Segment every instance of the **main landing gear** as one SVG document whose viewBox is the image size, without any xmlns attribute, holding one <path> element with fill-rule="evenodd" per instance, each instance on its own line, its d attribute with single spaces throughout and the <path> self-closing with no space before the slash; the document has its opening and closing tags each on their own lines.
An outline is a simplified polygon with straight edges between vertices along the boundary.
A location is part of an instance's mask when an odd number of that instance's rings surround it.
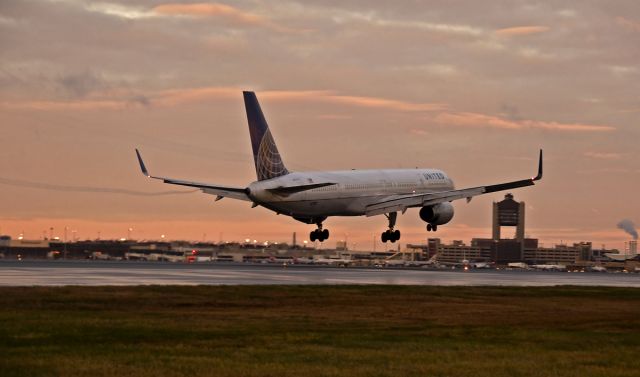
<svg viewBox="0 0 640 377">
<path fill-rule="evenodd" d="M 385 215 L 389 221 L 389 229 L 381 234 L 381 240 L 384 244 L 388 241 L 393 243 L 399 240 L 401 235 L 399 230 L 394 230 L 396 222 L 397 216 L 397 212 L 392 212 Z"/>
<path fill-rule="evenodd" d="M 427 224 L 426 228 L 428 232 L 429 231 L 435 231 L 433 232 L 437 231 L 437 225 L 435 224 Z"/>
<path fill-rule="evenodd" d="M 315 242 L 316 240 L 322 242 L 329 238 L 329 230 L 327 229 L 323 229 L 322 227 L 322 223 L 318 223 L 318 229 L 315 230 L 310 232 L 310 236 L 309 237 L 311 242 Z"/>
</svg>

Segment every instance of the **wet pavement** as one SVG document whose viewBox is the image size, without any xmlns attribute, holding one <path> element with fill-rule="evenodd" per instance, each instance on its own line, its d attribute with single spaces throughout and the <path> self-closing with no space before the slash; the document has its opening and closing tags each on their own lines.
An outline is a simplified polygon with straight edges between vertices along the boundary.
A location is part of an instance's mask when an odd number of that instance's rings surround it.
<svg viewBox="0 0 640 377">
<path fill-rule="evenodd" d="M 224 263 L 180 264 L 176 263 L 89 261 L 7 261 L 0 261 L 0 286 L 47 286 L 80 285 L 86 286 L 111 285 L 245 285 L 302 284 L 312 285 L 361 284 L 422 285 L 461 286 L 551 286 L 562 285 L 640 287 L 640 274 L 608 273 L 581 273 L 530 271 L 481 270 L 442 270 L 391 268 L 384 269 L 364 268 L 346 268 L 300 265 L 290 266 Z"/>
</svg>

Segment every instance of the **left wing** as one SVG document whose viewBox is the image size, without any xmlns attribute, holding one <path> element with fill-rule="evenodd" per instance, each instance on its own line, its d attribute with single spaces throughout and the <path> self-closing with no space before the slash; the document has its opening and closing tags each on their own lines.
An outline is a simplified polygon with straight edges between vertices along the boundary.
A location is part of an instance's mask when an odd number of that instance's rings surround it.
<svg viewBox="0 0 640 377">
<path fill-rule="evenodd" d="M 423 207 L 465 198 L 469 201 L 472 197 L 483 194 L 534 185 L 534 182 L 542 179 L 543 173 L 543 153 L 540 149 L 538 169 L 538 173 L 535 177 L 528 179 L 492 185 L 456 190 L 432 193 L 426 193 L 403 195 L 388 198 L 380 202 L 367 206 L 365 216 L 371 216 L 400 211 L 404 212 L 407 208 L 416 207 Z"/>
<path fill-rule="evenodd" d="M 215 185 L 204 183 L 195 182 L 175 179 L 155 176 L 149 174 L 140 154 L 137 148 L 136 153 L 141 170 L 144 175 L 150 178 L 162 180 L 164 183 L 185 186 L 199 188 L 205 193 L 215 195 L 217 195 L 216 201 L 226 197 L 240 200 L 253 201 L 248 197 L 246 188 L 234 187 Z"/>
</svg>

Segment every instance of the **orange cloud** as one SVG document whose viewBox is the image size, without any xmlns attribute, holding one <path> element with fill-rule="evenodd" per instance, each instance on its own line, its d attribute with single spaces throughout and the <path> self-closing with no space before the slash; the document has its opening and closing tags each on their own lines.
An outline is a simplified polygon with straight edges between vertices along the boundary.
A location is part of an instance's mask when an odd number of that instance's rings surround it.
<svg viewBox="0 0 640 377">
<path fill-rule="evenodd" d="M 425 131 L 426 130 L 415 128 L 413 128 L 408 130 L 408 132 L 413 135 L 420 136 L 428 136 L 429 134 L 429 132 Z"/>
<path fill-rule="evenodd" d="M 353 117 L 349 115 L 337 114 L 322 114 L 316 117 L 319 119 L 328 120 L 343 120 L 352 119 Z"/>
<path fill-rule="evenodd" d="M 265 99 L 279 101 L 305 101 L 326 102 L 361 107 L 375 108 L 406 112 L 420 112 L 440 110 L 448 107 L 444 104 L 432 103 L 416 103 L 377 97 L 348 96 L 335 94 L 334 92 L 321 90 L 295 90 L 293 91 L 259 91 L 259 97 Z M 93 98 L 65 101 L 39 101 L 1 102 L 0 107 L 16 109 L 65 110 L 69 109 L 74 110 L 117 109 L 128 107 L 136 104 L 135 99 L 131 97 L 131 93 L 117 90 L 96 94 Z M 153 106 L 175 106 L 190 103 L 196 103 L 210 100 L 239 98 L 242 88 L 232 87 L 202 87 L 200 88 L 193 88 L 171 89 L 147 94 L 143 97 Z"/>
<path fill-rule="evenodd" d="M 620 16 L 615 19 L 616 23 L 622 27 L 629 31 L 636 32 L 640 32 L 640 22 L 628 19 Z"/>
<path fill-rule="evenodd" d="M 253 24 L 258 24 L 264 22 L 264 18 L 253 14 L 244 12 L 229 5 L 217 3 L 203 3 L 181 4 L 173 4 L 172 3 L 159 5 L 153 8 L 154 12 L 159 14 L 168 15 L 196 16 L 205 17 L 220 16 L 229 18 L 242 23 Z"/>
<path fill-rule="evenodd" d="M 514 27 L 499 29 L 494 32 L 500 36 L 517 36 L 535 34 L 545 32 L 551 29 L 545 26 L 521 26 L 517 27 Z"/>
<path fill-rule="evenodd" d="M 593 152 L 585 152 L 584 154 L 585 156 L 597 159 L 613 160 L 617 160 L 622 158 L 623 155 L 620 153 L 613 153 Z"/>
<path fill-rule="evenodd" d="M 481 113 L 448 111 L 449 105 L 441 103 L 417 103 L 385 98 L 341 95 L 331 91 L 317 90 L 293 90 L 291 91 L 259 91 L 260 98 L 278 101 L 294 101 L 325 102 L 335 104 L 411 113 L 437 113 L 429 119 L 441 125 L 471 127 L 487 127 L 516 130 L 539 129 L 554 131 L 597 132 L 612 131 L 616 129 L 610 126 L 528 120 L 511 120 Z M 238 99 L 242 89 L 234 87 L 204 87 L 196 88 L 172 89 L 146 94 L 139 99 L 127 91 L 115 90 L 98 94 L 90 98 L 70 101 L 42 101 L 0 102 L 0 108 L 46 110 L 88 110 L 138 108 L 149 106 L 169 107 L 178 105 L 224 99 Z"/>
<path fill-rule="evenodd" d="M 577 123 L 564 123 L 527 120 L 514 121 L 494 116 L 476 113 L 465 112 L 455 113 L 450 113 L 446 112 L 437 115 L 434 119 L 438 124 L 471 127 L 487 127 L 516 130 L 533 129 L 539 129 L 555 131 L 599 132 L 615 131 L 615 128 L 610 126 L 579 124 Z"/>
<path fill-rule="evenodd" d="M 269 99 L 282 101 L 293 100 L 305 100 L 316 98 L 320 98 L 331 94 L 332 92 L 324 90 L 303 90 L 299 91 L 260 91 L 259 96 Z"/>
<path fill-rule="evenodd" d="M 326 101 L 364 107 L 380 108 L 406 112 L 420 112 L 442 110 L 448 106 L 444 104 L 434 103 L 414 103 L 383 98 L 371 97 L 347 96 L 335 95 L 328 95 L 321 99 Z"/>
<path fill-rule="evenodd" d="M 159 15 L 168 16 L 208 17 L 217 17 L 224 18 L 236 24 L 254 26 L 265 27 L 280 32 L 294 32 L 295 30 L 278 25 L 266 18 L 262 16 L 243 11 L 230 5 L 218 3 L 192 3 L 188 4 L 174 3 L 169 3 L 156 6 L 152 10 L 152 12 Z"/>
<path fill-rule="evenodd" d="M 488 127 L 508 129 L 517 129 L 521 128 L 516 122 L 510 121 L 500 118 L 477 113 L 462 112 L 460 113 L 443 113 L 436 116 L 435 121 L 441 124 L 448 125 L 472 127 Z"/>
<path fill-rule="evenodd" d="M 9 102 L 0 102 L 0 108 L 3 108 L 19 110 L 49 110 L 53 111 L 60 110 L 81 110 L 120 109 L 130 106 L 127 102 L 111 100 L 81 100 L 77 101 L 31 101 Z"/>
<path fill-rule="evenodd" d="M 376 108 L 406 112 L 415 112 L 441 110 L 447 107 L 445 104 L 415 103 L 383 98 L 339 95 L 331 91 L 303 90 L 301 91 L 259 91 L 260 98 L 279 101 L 306 101 L 327 102 L 362 107 Z M 93 98 L 65 101 L 42 101 L 0 102 L 0 107 L 16 109 L 69 110 L 119 109 L 132 106 L 136 104 L 129 93 L 116 90 L 108 92 L 97 94 Z M 171 89 L 148 94 L 144 96 L 152 106 L 175 106 L 188 103 L 194 103 L 218 99 L 229 99 L 238 98 L 243 88 L 229 87 L 203 87 L 195 88 Z"/>
<path fill-rule="evenodd" d="M 165 90 L 151 95 L 154 105 L 165 106 L 173 106 L 181 104 L 199 102 L 220 99 L 228 99 L 239 98 L 243 89 L 234 87 L 205 87 L 201 88 L 189 88 Z M 326 91 L 259 91 L 260 98 L 279 101 L 298 100 L 318 98 L 322 98 L 331 92 Z"/>
<path fill-rule="evenodd" d="M 327 102 L 362 107 L 377 108 L 405 112 L 420 112 L 433 111 L 445 109 L 448 105 L 435 103 L 415 103 L 397 100 L 375 97 L 349 96 L 335 94 L 334 92 L 326 91 L 309 90 L 307 91 L 261 91 L 259 94 L 261 98 L 280 101 L 310 101 Z M 154 103 L 164 105 L 176 105 L 180 103 L 195 102 L 218 98 L 236 98 L 242 89 L 229 87 L 224 88 L 212 87 L 206 87 L 204 88 L 190 88 L 164 91 L 155 96 Z"/>
<path fill-rule="evenodd" d="M 151 95 L 152 102 L 154 106 L 173 106 L 185 103 L 201 102 L 205 100 L 225 98 L 231 98 L 239 95 L 241 89 L 229 87 L 204 87 L 202 88 L 172 89 L 158 92 Z"/>
</svg>

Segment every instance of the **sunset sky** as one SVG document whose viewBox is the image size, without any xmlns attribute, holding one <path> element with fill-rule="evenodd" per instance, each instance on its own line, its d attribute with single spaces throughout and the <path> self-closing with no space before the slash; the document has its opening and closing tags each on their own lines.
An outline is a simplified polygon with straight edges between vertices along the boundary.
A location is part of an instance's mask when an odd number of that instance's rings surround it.
<svg viewBox="0 0 640 377">
<path fill-rule="evenodd" d="M 460 188 L 526 178 L 535 174 L 538 149 L 545 149 L 545 178 L 536 186 L 513 191 L 516 200 L 526 201 L 527 236 L 540 238 L 546 247 L 559 242 L 588 241 L 618 249 L 631 238 L 615 225 L 624 218 L 640 224 L 640 1 L 616 1 L 244 1 L 199 3 L 151 1 L 1 0 L 0 11 L 0 234 L 39 238 L 52 227 L 58 237 L 66 226 L 80 238 L 124 238 L 131 227 L 133 238 L 158 239 L 162 233 L 171 239 L 289 241 L 294 230 L 302 241 L 313 227 L 230 198 L 214 203 L 212 196 L 146 179 L 140 173 L 133 149 L 139 147 L 152 174 L 241 187 L 256 179 L 241 90 L 256 91 L 287 168 L 294 171 L 381 168 L 439 168 L 446 171 Z M 446 240 L 490 237 L 491 203 L 503 199 L 503 192 L 455 202 L 456 217 L 434 235 Z M 384 217 L 329 218 L 324 225 L 332 231 L 328 246 L 345 237 L 359 249 L 369 249 L 387 225 Z M 397 219 L 403 243 L 423 243 L 428 234 L 415 208 Z"/>
</svg>

